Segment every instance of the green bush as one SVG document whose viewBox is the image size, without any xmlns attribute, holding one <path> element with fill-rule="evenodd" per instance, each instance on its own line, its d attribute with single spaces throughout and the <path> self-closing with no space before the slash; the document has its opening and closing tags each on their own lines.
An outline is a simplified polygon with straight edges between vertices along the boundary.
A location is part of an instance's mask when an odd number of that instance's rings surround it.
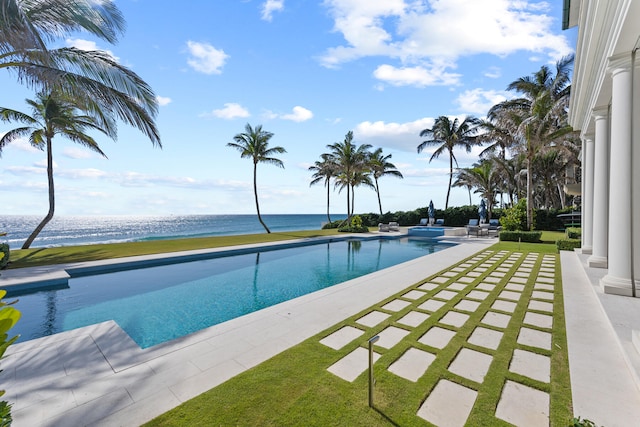
<svg viewBox="0 0 640 427">
<path fill-rule="evenodd" d="M 527 230 L 527 220 L 526 203 L 526 199 L 520 199 L 517 204 L 510 208 L 505 209 L 503 215 L 500 219 L 500 223 L 506 231 L 522 231 Z"/>
<path fill-rule="evenodd" d="M 5 243 L 0 243 L 0 254 L 2 254 L 2 256 L 0 256 L 0 269 L 2 269 L 6 267 L 10 260 L 10 251 L 9 244 Z"/>
<path fill-rule="evenodd" d="M 6 295 L 6 291 L 0 289 L 0 359 L 3 358 L 4 354 L 8 347 L 18 339 L 17 335 L 8 340 L 8 332 L 15 324 L 19 319 L 21 315 L 21 312 L 1 300 Z M 8 426 L 12 423 L 11 410 L 11 406 L 7 401 L 2 401 L 0 404 L 0 427 Z M 4 395 L 5 391 L 0 389 L 0 396 Z"/>
<path fill-rule="evenodd" d="M 560 209 L 535 209 L 534 212 L 535 213 L 534 220 L 534 229 L 539 230 L 563 230 L 565 227 L 563 222 L 556 216 L 560 214 L 570 213 L 576 210 L 572 207 L 568 208 Z"/>
<path fill-rule="evenodd" d="M 572 239 L 581 239 L 581 228 L 573 227 L 566 229 L 567 238 Z"/>
<path fill-rule="evenodd" d="M 581 246 L 581 240 L 579 239 L 575 239 L 569 238 L 567 239 L 560 239 L 556 241 L 556 245 L 559 251 L 564 250 L 571 251 Z"/>
<path fill-rule="evenodd" d="M 537 243 L 541 241 L 542 231 L 506 231 L 500 231 L 499 236 L 500 241 L 517 241 L 531 243 Z"/>
<path fill-rule="evenodd" d="M 348 223 L 338 229 L 339 232 L 343 232 L 362 233 L 369 231 L 368 227 L 363 224 L 362 218 L 358 215 L 354 215 L 351 219 L 350 223 Z"/>
</svg>

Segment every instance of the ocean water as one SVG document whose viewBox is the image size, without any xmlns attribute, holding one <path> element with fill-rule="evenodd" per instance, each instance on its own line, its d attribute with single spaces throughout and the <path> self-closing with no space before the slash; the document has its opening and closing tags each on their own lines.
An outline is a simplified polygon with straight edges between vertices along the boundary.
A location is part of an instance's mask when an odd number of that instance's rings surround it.
<svg viewBox="0 0 640 427">
<path fill-rule="evenodd" d="M 94 244 L 210 236 L 261 233 L 266 232 L 255 215 L 177 215 L 175 216 L 65 216 L 55 217 L 42 231 L 31 246 L 32 248 Z M 263 219 L 272 232 L 319 229 L 327 220 L 326 214 L 282 214 L 280 215 L 263 215 Z M 6 236 L 0 237 L 0 242 L 8 242 L 11 248 L 19 249 L 41 220 L 41 216 L 12 216 L 0 216 L 0 232 L 7 232 Z M 345 218 L 346 215 L 331 215 L 333 221 Z"/>
</svg>

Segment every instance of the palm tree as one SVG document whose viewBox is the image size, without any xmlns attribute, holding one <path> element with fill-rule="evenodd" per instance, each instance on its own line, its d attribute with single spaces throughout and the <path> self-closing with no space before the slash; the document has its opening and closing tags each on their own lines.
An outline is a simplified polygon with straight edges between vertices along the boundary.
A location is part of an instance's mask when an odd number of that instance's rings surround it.
<svg viewBox="0 0 640 427">
<path fill-rule="evenodd" d="M 570 68 L 573 62 L 573 55 L 560 59 L 556 64 L 555 76 L 547 66 L 543 66 L 531 76 L 522 77 L 514 81 L 508 86 L 508 90 L 514 90 L 523 95 L 521 98 L 505 101 L 492 107 L 490 114 L 504 114 L 505 110 L 512 114 L 517 115 L 520 119 L 516 134 L 522 142 L 521 150 L 526 155 L 527 179 L 527 224 L 530 229 L 533 225 L 533 169 L 535 156 L 552 144 L 560 142 L 567 135 L 574 131 L 567 123 L 567 111 L 571 87 L 569 80 Z"/>
<path fill-rule="evenodd" d="M 130 70 L 119 64 L 108 53 L 101 51 L 87 51 L 71 48 L 48 49 L 46 43 L 69 35 L 82 29 L 110 43 L 115 43 L 126 26 L 121 13 L 112 1 L 75 0 L 71 2 L 63 0 L 37 0 L 29 1 L 3 0 L 0 4 L 0 68 L 16 71 L 19 79 L 29 85 L 43 89 L 47 92 L 54 91 L 69 98 L 77 98 L 81 104 L 94 105 L 109 115 L 117 118 L 141 130 L 154 144 L 161 145 L 159 133 L 154 121 L 158 108 L 156 96 L 148 84 Z"/>
<path fill-rule="evenodd" d="M 337 166 L 339 171 L 335 178 L 335 186 L 341 190 L 347 188 L 347 222 L 349 222 L 353 213 L 352 200 L 351 192 L 358 186 L 364 182 L 359 182 L 356 186 L 356 181 L 361 180 L 361 176 L 357 175 L 367 169 L 367 160 L 369 156 L 369 150 L 372 146 L 368 144 L 364 144 L 357 146 L 353 142 L 353 132 L 349 131 L 345 136 L 345 141 L 327 145 L 331 150 L 330 155 Z"/>
<path fill-rule="evenodd" d="M 234 141 L 227 144 L 227 146 L 237 149 L 241 154 L 241 158 L 250 158 L 253 162 L 253 184 L 256 208 L 259 221 L 265 229 L 267 233 L 271 233 L 269 229 L 262 219 L 260 212 L 257 189 L 257 167 L 258 163 L 268 163 L 279 167 L 284 168 L 283 162 L 279 159 L 271 156 L 275 154 L 287 153 L 285 149 L 279 146 L 273 147 L 268 147 L 269 141 L 273 136 L 273 133 L 262 130 L 262 126 L 258 125 L 254 129 L 248 122 L 245 127 L 245 132 L 237 134 L 233 137 Z"/>
<path fill-rule="evenodd" d="M 327 215 L 328 223 L 331 223 L 330 214 L 330 180 L 337 174 L 337 167 L 330 154 L 326 153 L 321 154 L 322 161 L 315 161 L 314 165 L 310 166 L 308 169 L 314 172 L 310 186 L 318 183 L 324 181 L 324 184 L 327 189 Z"/>
<path fill-rule="evenodd" d="M 458 180 L 476 189 L 475 193 L 479 193 L 482 198 L 487 200 L 488 219 L 491 219 L 492 208 L 495 203 L 495 197 L 498 191 L 498 177 L 495 169 L 495 165 L 493 161 L 489 159 L 484 159 L 474 165 L 470 168 L 463 168 L 458 170 Z"/>
<path fill-rule="evenodd" d="M 55 208 L 55 198 L 53 172 L 52 142 L 55 135 L 62 135 L 74 142 L 82 145 L 105 157 L 107 157 L 94 139 L 85 132 L 96 130 L 115 140 L 117 135 L 117 129 L 114 119 L 108 115 L 103 115 L 87 106 L 80 105 L 74 100 L 56 92 L 48 93 L 40 92 L 35 100 L 26 100 L 33 112 L 32 116 L 10 109 L 0 108 L 0 120 L 6 122 L 14 121 L 23 122 L 25 126 L 14 129 L 6 133 L 0 140 L 0 150 L 7 144 L 19 138 L 29 136 L 30 144 L 40 149 L 46 149 L 47 157 L 47 169 L 49 204 L 49 209 L 47 214 L 23 244 L 22 249 L 28 249 L 40 232 L 54 216 Z"/>
<path fill-rule="evenodd" d="M 457 147 L 461 147 L 465 148 L 466 152 L 470 152 L 472 146 L 477 144 L 477 136 L 479 121 L 475 117 L 468 116 L 460 124 L 458 119 L 451 120 L 445 116 L 441 116 L 436 119 L 432 128 L 422 130 L 419 137 L 429 138 L 418 145 L 417 150 L 419 154 L 425 147 L 439 145 L 430 158 L 429 162 L 437 158 L 446 151 L 448 151 L 450 167 L 448 188 L 445 205 L 447 210 L 454 170 L 454 161 L 457 169 L 458 164 L 453 151 Z"/>
<path fill-rule="evenodd" d="M 383 215 L 379 188 L 378 179 L 384 176 L 394 176 L 402 179 L 403 175 L 397 169 L 395 165 L 388 161 L 392 156 L 391 154 L 385 155 L 383 153 L 382 148 L 378 148 L 370 155 L 369 162 L 369 166 L 373 175 L 375 186 L 375 190 L 377 195 L 379 207 L 380 215 Z"/>
</svg>

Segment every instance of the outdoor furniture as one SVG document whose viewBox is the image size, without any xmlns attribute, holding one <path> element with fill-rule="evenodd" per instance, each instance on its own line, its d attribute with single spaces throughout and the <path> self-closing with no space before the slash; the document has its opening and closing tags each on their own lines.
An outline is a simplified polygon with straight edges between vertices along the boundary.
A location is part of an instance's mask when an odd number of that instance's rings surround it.
<svg viewBox="0 0 640 427">
<path fill-rule="evenodd" d="M 389 222 L 388 227 L 389 227 L 389 231 L 399 231 L 399 224 L 396 222 Z"/>
<path fill-rule="evenodd" d="M 435 225 L 438 226 L 443 226 L 444 224 L 444 218 L 440 218 L 435 220 Z"/>
<path fill-rule="evenodd" d="M 479 236 L 480 232 L 479 220 L 477 219 L 470 219 L 468 225 L 466 225 L 467 233 L 468 238 L 471 234 L 476 234 L 474 235 Z"/>
<path fill-rule="evenodd" d="M 421 218 L 419 224 L 417 225 L 423 226 L 427 226 L 428 224 L 429 219 L 427 218 Z"/>
<path fill-rule="evenodd" d="M 378 223 L 379 232 L 389 232 L 390 230 L 389 224 Z"/>
<path fill-rule="evenodd" d="M 499 220 L 495 219 L 491 219 L 490 221 L 489 219 L 488 235 L 489 235 L 493 234 L 497 236 L 502 229 L 502 228 L 499 224 Z"/>
</svg>

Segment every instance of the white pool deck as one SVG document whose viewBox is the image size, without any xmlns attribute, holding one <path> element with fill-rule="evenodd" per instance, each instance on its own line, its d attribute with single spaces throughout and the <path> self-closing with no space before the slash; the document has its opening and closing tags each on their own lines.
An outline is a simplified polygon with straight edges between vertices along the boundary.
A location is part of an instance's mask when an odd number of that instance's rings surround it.
<svg viewBox="0 0 640 427">
<path fill-rule="evenodd" d="M 13 403 L 14 426 L 137 426 L 326 329 L 331 326 L 484 249 L 497 240 L 489 238 L 465 238 L 459 238 L 460 245 L 310 294 L 206 329 L 170 342 L 142 350 L 112 321 L 13 345 L 1 363 L 0 387 L 8 391 L 4 398 Z M 635 310 L 634 316 L 640 317 L 640 300 L 598 294 L 597 272 L 586 268 L 580 254 L 563 252 L 561 258 L 574 413 L 608 427 L 636 425 L 640 417 L 640 393 L 638 377 L 632 369 L 639 355 L 632 352 L 631 333 L 635 319 L 625 322 L 623 310 Z M 2 271 L 0 288 L 29 279 L 43 280 L 64 277 L 64 266 Z M 615 316 L 614 325 L 608 316 Z"/>
</svg>

